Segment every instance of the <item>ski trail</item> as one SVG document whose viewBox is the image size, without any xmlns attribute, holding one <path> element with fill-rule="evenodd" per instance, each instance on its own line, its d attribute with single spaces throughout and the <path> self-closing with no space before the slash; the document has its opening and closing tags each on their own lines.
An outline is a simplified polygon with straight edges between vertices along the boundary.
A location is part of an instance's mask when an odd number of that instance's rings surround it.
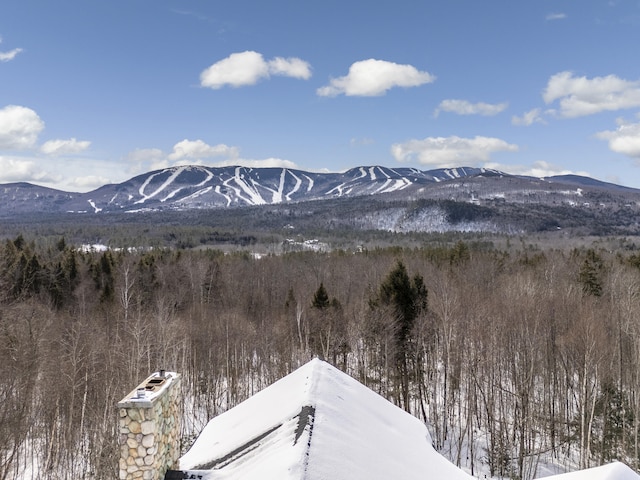
<svg viewBox="0 0 640 480">
<path fill-rule="evenodd" d="M 181 202 L 186 202 L 193 199 L 203 195 L 207 193 L 212 190 L 213 187 L 210 186 L 203 189 L 197 191 L 179 200 Z"/>
<path fill-rule="evenodd" d="M 352 187 L 347 190 L 347 186 L 351 183 L 361 179 L 369 175 L 368 174 L 364 167 L 359 167 L 360 176 L 351 180 L 342 183 L 336 186 L 330 190 L 325 194 L 329 195 L 337 191 L 339 196 L 341 196 L 344 194 L 348 194 L 352 189 Z M 371 173 L 374 177 L 375 179 L 375 174 Z"/>
<path fill-rule="evenodd" d="M 170 192 L 170 193 L 160 200 L 162 202 L 164 202 L 172 198 L 180 192 L 180 191 L 184 189 L 181 187 Z"/>
<path fill-rule="evenodd" d="M 176 178 L 184 171 L 185 167 L 178 167 L 172 174 L 168 179 L 153 192 L 149 195 L 145 195 L 144 190 L 151 180 L 155 175 L 150 176 L 140 187 L 139 192 L 143 197 L 143 198 L 135 202 L 135 204 L 143 203 L 147 200 L 154 197 L 161 192 L 170 185 L 171 185 Z M 165 171 L 159 173 L 167 172 Z"/>
<path fill-rule="evenodd" d="M 95 203 L 92 199 L 89 199 L 88 202 L 94 210 L 94 213 L 98 213 L 103 210 L 102 209 L 102 208 L 97 207 Z"/>
<path fill-rule="evenodd" d="M 210 171 L 207 169 L 198 169 L 206 172 L 207 176 L 203 181 L 196 185 L 194 185 L 195 188 L 203 186 L 211 180 L 214 176 L 214 174 Z"/>
<path fill-rule="evenodd" d="M 226 194 L 221 192 L 220 186 L 219 185 L 215 187 L 215 193 L 216 193 L 222 196 L 226 199 L 227 203 L 226 207 L 227 206 L 228 208 L 231 204 L 231 197 Z"/>
<path fill-rule="evenodd" d="M 232 180 L 241 188 L 244 193 L 248 195 L 250 199 L 248 203 L 255 205 L 265 204 L 265 201 L 258 192 L 243 179 L 243 175 L 241 175 L 240 171 L 243 167 L 237 167 L 235 171 L 235 175 Z"/>
<path fill-rule="evenodd" d="M 302 184 L 302 180 L 292 172 L 288 170 L 288 172 L 291 176 L 295 178 L 296 182 L 294 186 L 290 192 L 286 195 L 286 200 L 289 201 L 291 200 L 291 196 L 297 192 L 300 188 Z"/>
<path fill-rule="evenodd" d="M 302 175 L 308 180 L 307 192 L 310 192 L 312 189 L 314 185 L 314 180 L 310 177 L 306 175 Z"/>
<path fill-rule="evenodd" d="M 285 181 L 286 171 L 286 169 L 282 169 L 281 172 L 278 186 L 277 190 L 271 190 L 273 193 L 272 199 L 272 203 L 281 203 L 282 201 Z"/>
<path fill-rule="evenodd" d="M 243 201 L 248 204 L 251 204 L 251 199 L 247 198 L 242 195 L 242 190 L 231 183 L 235 181 L 235 177 L 231 177 L 223 182 L 224 186 L 234 191 L 237 198 Z M 216 186 L 216 193 L 219 193 L 229 199 L 227 195 L 220 192 L 220 188 Z"/>
</svg>

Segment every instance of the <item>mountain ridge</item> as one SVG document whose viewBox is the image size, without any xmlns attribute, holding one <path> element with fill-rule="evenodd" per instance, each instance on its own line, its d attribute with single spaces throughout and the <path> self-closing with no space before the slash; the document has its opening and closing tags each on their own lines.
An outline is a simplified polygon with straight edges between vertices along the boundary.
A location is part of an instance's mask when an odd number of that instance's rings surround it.
<svg viewBox="0 0 640 480">
<path fill-rule="evenodd" d="M 295 202 L 386 194 L 395 198 L 415 198 L 432 194 L 428 188 L 443 184 L 464 190 L 465 183 L 480 178 L 509 179 L 520 182 L 514 190 L 541 190 L 539 182 L 557 187 L 562 185 L 636 194 L 639 190 L 575 175 L 568 175 L 539 178 L 511 175 L 497 170 L 471 167 L 464 167 L 423 170 L 405 167 L 391 168 L 378 165 L 355 167 L 341 173 L 310 172 L 298 169 L 280 168 L 255 168 L 239 166 L 215 167 L 189 165 L 156 170 L 135 176 L 121 183 L 107 184 L 87 193 L 68 192 L 23 182 L 0 184 L 0 214 L 44 212 L 101 213 L 118 211 L 129 212 L 172 209 L 177 210 L 200 209 L 291 203 Z M 472 191 L 468 199 L 460 199 L 458 194 L 449 194 L 450 199 L 476 201 Z M 503 182 L 502 187 L 513 191 L 515 187 Z M 494 198 L 499 198 L 502 192 L 496 192 Z"/>
<path fill-rule="evenodd" d="M 108 184 L 86 193 L 65 192 L 22 182 L 0 185 L 0 218 L 15 224 L 61 221 L 70 222 L 150 222 L 148 214 L 154 215 L 153 223 L 170 221 L 174 224 L 217 222 L 245 232 L 272 231 L 293 227 L 309 232 L 385 231 L 399 233 L 419 232 L 430 233 L 454 232 L 504 234 L 562 231 L 566 235 L 640 235 L 640 190 L 575 175 L 566 175 L 540 178 L 514 175 L 491 169 L 464 167 L 423 171 L 413 168 L 389 168 L 381 166 L 359 166 L 341 173 L 317 173 L 285 168 L 209 167 L 190 165 L 152 171 L 131 178 L 119 184 Z"/>
</svg>

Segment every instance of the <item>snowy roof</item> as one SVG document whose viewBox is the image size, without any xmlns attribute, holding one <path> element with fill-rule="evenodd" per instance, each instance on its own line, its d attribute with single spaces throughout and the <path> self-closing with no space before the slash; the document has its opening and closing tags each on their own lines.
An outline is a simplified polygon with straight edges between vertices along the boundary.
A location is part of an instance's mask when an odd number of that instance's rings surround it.
<svg viewBox="0 0 640 480">
<path fill-rule="evenodd" d="M 640 476 L 637 474 L 630 468 L 624 464 L 619 462 L 615 462 L 609 464 L 593 468 L 547 477 L 545 477 L 545 480 L 638 480 Z"/>
<path fill-rule="evenodd" d="M 228 411 L 211 420 L 188 452 L 179 460 L 180 472 L 168 472 L 167 478 L 193 478 L 205 480 L 242 479 L 316 480 L 365 479 L 372 480 L 398 478 L 405 480 L 472 480 L 471 476 L 448 461 L 434 449 L 426 426 L 418 419 L 407 413 L 328 363 L 315 359 Z M 546 480 L 640 480 L 639 476 L 621 462 L 592 469 L 549 477 Z"/>
<path fill-rule="evenodd" d="M 433 449 L 427 428 L 421 421 L 397 407 L 328 363 L 315 359 L 232 409 L 211 420 L 191 448 L 180 460 L 180 470 L 190 473 L 187 478 L 220 479 L 241 478 L 245 480 L 271 478 L 284 479 L 343 479 L 366 478 L 371 480 L 396 478 L 426 480 L 430 479 L 467 480 L 473 478 L 449 462 Z"/>
</svg>

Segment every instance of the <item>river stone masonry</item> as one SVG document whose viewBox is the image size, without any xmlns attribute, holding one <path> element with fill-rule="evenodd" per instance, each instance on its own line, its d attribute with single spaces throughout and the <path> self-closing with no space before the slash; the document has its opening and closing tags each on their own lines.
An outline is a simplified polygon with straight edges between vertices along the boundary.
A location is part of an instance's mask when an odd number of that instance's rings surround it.
<svg viewBox="0 0 640 480">
<path fill-rule="evenodd" d="M 119 443 L 120 447 L 119 480 L 162 480 L 167 470 L 175 466 L 180 454 L 180 438 L 182 411 L 182 401 L 180 387 L 180 375 L 174 372 L 159 371 L 151 375 L 117 404 L 119 420 Z"/>
</svg>

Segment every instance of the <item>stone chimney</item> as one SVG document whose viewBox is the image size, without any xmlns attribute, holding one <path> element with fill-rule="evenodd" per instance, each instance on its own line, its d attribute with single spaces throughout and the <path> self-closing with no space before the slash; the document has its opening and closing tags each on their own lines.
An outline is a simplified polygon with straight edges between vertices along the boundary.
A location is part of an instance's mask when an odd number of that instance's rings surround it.
<svg viewBox="0 0 640 480">
<path fill-rule="evenodd" d="M 119 417 L 119 441 L 120 447 L 119 480 L 162 480 L 167 470 L 175 466 L 180 454 L 180 436 L 182 412 L 182 401 L 180 389 L 180 374 L 162 370 L 151 375 L 117 404 Z"/>
</svg>

